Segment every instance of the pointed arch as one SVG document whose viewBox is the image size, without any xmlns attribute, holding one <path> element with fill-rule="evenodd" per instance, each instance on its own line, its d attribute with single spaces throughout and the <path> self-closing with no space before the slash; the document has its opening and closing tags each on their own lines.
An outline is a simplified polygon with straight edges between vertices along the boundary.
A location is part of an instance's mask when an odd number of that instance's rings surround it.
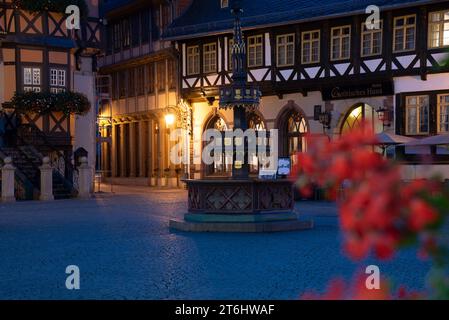
<svg viewBox="0 0 449 320">
<path fill-rule="evenodd" d="M 281 110 L 275 122 L 275 128 L 279 130 L 279 157 L 289 157 L 293 160 L 292 156 L 299 151 L 306 151 L 305 135 L 309 132 L 309 126 L 305 112 L 296 104 L 292 101 L 289 101 Z"/>
<path fill-rule="evenodd" d="M 360 102 L 353 105 L 348 108 L 346 112 L 342 114 L 338 122 L 339 134 L 343 134 L 351 131 L 361 126 L 365 122 L 372 124 L 372 129 L 376 132 L 381 132 L 382 125 L 378 119 L 377 114 L 374 107 L 364 102 Z"/>
</svg>

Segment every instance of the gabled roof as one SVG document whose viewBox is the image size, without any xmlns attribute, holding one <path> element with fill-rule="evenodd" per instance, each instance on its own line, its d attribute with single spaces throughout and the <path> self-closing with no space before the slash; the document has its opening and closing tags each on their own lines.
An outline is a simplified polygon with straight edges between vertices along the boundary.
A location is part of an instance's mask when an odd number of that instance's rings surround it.
<svg viewBox="0 0 449 320">
<path fill-rule="evenodd" d="M 342 16 L 360 13 L 365 13 L 366 8 L 370 5 L 376 5 L 382 8 L 389 8 L 402 7 L 434 2 L 443 2 L 436 0 L 437 1 L 421 0 L 416 1 L 406 0 L 244 0 L 240 2 L 244 11 L 242 21 L 243 28 L 257 27 L 288 24 L 293 23 L 312 20 L 316 20 L 328 17 Z M 174 40 L 198 37 L 214 33 L 222 33 L 232 31 L 233 20 L 229 8 L 222 9 L 220 5 L 221 0 L 193 0 L 193 2 L 183 15 L 174 21 L 163 35 L 166 40 Z"/>
</svg>

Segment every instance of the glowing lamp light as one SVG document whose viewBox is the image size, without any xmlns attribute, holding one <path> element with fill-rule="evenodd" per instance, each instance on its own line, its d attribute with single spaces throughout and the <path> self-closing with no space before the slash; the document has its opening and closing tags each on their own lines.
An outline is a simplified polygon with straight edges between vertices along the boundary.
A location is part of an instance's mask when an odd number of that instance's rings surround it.
<svg viewBox="0 0 449 320">
<path fill-rule="evenodd" d="M 165 115 L 165 121 L 167 126 L 172 126 L 175 122 L 175 116 L 172 114 L 169 114 Z"/>
</svg>

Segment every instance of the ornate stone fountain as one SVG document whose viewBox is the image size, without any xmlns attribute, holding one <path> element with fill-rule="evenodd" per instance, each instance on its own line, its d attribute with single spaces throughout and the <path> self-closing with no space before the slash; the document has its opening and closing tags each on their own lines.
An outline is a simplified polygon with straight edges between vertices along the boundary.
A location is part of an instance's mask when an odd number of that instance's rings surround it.
<svg viewBox="0 0 449 320">
<path fill-rule="evenodd" d="M 247 139 L 243 139 L 243 156 L 237 157 L 239 152 L 234 146 L 238 144 L 235 137 L 232 145 L 233 161 L 232 176 L 228 179 L 221 179 L 185 180 L 188 190 L 188 212 L 182 221 L 174 220 L 170 221 L 170 227 L 182 231 L 205 232 L 266 232 L 300 230 L 312 228 L 313 224 L 309 221 L 300 221 L 294 210 L 294 195 L 292 182 L 286 179 L 264 180 L 255 179 L 249 177 L 248 143 Z M 246 48 L 242 33 L 240 16 L 244 13 L 238 1 L 234 1 L 232 12 L 235 18 L 234 29 L 234 40 L 232 50 L 233 76 L 231 85 L 220 87 L 220 109 L 232 109 L 234 114 L 234 131 L 239 130 L 245 131 L 248 127 L 246 113 L 259 107 L 261 94 L 257 84 L 248 84 L 247 79 L 246 58 L 247 60 Z"/>
</svg>

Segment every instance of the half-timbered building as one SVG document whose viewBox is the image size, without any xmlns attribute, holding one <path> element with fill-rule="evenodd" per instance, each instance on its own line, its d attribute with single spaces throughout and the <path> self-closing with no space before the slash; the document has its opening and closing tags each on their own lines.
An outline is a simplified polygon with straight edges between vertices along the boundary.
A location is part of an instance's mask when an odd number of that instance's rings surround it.
<svg viewBox="0 0 449 320">
<path fill-rule="evenodd" d="M 123 184 L 139 184 L 157 186 L 178 186 L 182 169 L 169 161 L 169 151 L 171 146 L 169 136 L 171 130 L 177 128 L 185 111 L 180 104 L 178 69 L 178 56 L 170 41 L 161 41 L 161 35 L 166 28 L 184 9 L 190 1 L 181 0 L 175 1 L 156 0 L 152 1 L 104 1 L 102 12 L 107 21 L 105 56 L 99 60 L 102 76 L 110 93 L 110 98 L 103 101 L 100 117 L 102 136 L 108 138 L 111 143 L 102 143 L 102 168 L 114 183 Z"/>
<path fill-rule="evenodd" d="M 82 18 L 75 28 L 67 28 L 65 8 L 51 10 L 42 2 L 42 9 L 37 8 L 39 3 L 32 3 L 31 9 L 27 7 L 28 1 L 0 0 L 0 110 L 3 126 L 0 149 L 0 162 L 6 157 L 12 157 L 16 168 L 16 197 L 20 199 L 36 198 L 39 193 L 39 166 L 42 162 L 42 157 L 49 156 L 54 170 L 54 189 L 55 197 L 73 196 L 76 191 L 76 155 L 88 156 L 90 167 L 95 168 L 95 144 L 96 120 L 94 104 L 95 100 L 95 57 L 101 46 L 100 34 L 102 26 L 99 20 L 98 9 L 98 2 L 94 0 L 86 0 L 83 7 Z M 92 106 L 87 115 L 77 116 L 68 112 L 57 112 L 17 114 L 11 100 L 15 93 L 31 92 L 49 93 L 74 92 L 85 94 Z"/>
<path fill-rule="evenodd" d="M 257 82 L 263 94 L 259 110 L 248 115 L 250 128 L 259 129 L 279 129 L 279 156 L 290 157 L 296 152 L 306 149 L 304 138 L 305 133 L 324 133 L 332 138 L 352 129 L 364 120 L 371 122 L 377 132 L 385 131 L 416 138 L 449 132 L 449 69 L 446 62 L 449 46 L 449 1 L 369 0 L 346 1 L 273 0 L 241 1 L 244 12 L 242 21 L 247 51 L 248 82 Z M 193 149 L 202 151 L 201 133 L 208 128 L 229 129 L 233 124 L 233 114 L 218 108 L 219 86 L 230 84 L 232 73 L 230 54 L 233 21 L 230 12 L 232 1 L 214 0 L 194 0 L 185 13 L 173 22 L 164 35 L 164 39 L 173 41 L 179 52 L 182 97 L 193 109 Z M 211 167 L 197 164 L 191 170 L 195 178 L 213 175 L 227 175 L 231 168 L 224 157 Z M 373 30 L 365 23 L 370 14 L 365 11 L 371 4 L 380 7 L 380 22 Z M 447 149 L 437 147 L 430 150 L 436 163 L 448 164 Z M 397 148 L 410 161 L 423 150 Z M 449 176 L 447 165 L 436 167 Z"/>
</svg>

